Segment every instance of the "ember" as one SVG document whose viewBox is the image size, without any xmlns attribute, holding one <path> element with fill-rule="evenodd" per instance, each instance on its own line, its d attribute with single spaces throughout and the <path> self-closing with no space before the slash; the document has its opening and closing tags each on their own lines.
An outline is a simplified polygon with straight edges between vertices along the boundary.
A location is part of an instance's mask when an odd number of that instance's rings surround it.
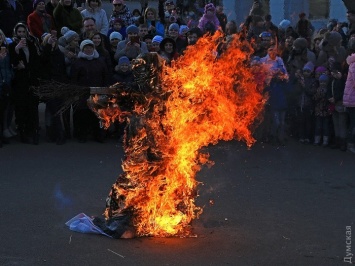
<svg viewBox="0 0 355 266">
<path fill-rule="evenodd" d="M 208 154 L 200 152 L 201 148 L 222 140 L 228 141 L 234 139 L 245 141 L 248 147 L 255 142 L 251 130 L 262 110 L 266 100 L 262 94 L 261 84 L 265 78 L 263 72 L 250 65 L 251 47 L 246 43 L 242 42 L 237 38 L 227 46 L 226 51 L 217 58 L 217 46 L 220 34 L 201 38 L 196 45 L 189 47 L 184 56 L 170 66 L 163 65 L 159 72 L 159 81 L 150 82 L 151 90 L 135 102 L 133 115 L 127 117 L 129 124 L 126 130 L 124 143 L 125 157 L 122 166 L 124 172 L 113 185 L 109 197 L 105 215 L 108 218 L 127 213 L 132 214 L 134 227 L 138 236 L 191 236 L 190 222 L 202 213 L 202 209 L 194 204 L 199 183 L 195 178 L 203 163 L 212 165 Z M 115 119 L 122 116 L 122 110 L 115 104 L 109 109 L 98 113 L 106 125 Z M 143 57 L 145 67 L 152 67 L 154 63 Z M 256 70 L 259 74 L 256 81 L 255 74 Z"/>
</svg>

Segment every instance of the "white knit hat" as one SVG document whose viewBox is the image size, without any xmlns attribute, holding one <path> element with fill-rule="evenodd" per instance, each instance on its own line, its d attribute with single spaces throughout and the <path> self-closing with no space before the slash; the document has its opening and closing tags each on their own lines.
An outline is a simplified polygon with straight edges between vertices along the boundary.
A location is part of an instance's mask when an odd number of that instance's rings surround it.
<svg viewBox="0 0 355 266">
<path fill-rule="evenodd" d="M 83 49 L 86 45 L 90 45 L 94 47 L 96 46 L 94 45 L 93 41 L 86 39 L 87 40 L 83 40 L 80 44 L 80 51 L 83 51 Z"/>
</svg>

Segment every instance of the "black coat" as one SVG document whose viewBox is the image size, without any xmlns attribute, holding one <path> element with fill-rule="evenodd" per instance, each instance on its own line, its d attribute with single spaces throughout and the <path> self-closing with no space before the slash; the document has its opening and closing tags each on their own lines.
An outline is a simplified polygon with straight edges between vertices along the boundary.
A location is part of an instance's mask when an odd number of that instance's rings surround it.
<svg viewBox="0 0 355 266">
<path fill-rule="evenodd" d="M 68 82 L 68 78 L 66 74 L 66 70 L 65 57 L 64 55 L 58 48 L 52 49 L 52 45 L 48 44 L 47 45 L 43 47 L 43 49 L 41 57 L 41 78 L 43 79 L 50 80 L 54 80 L 59 82 L 66 83 Z"/>
<path fill-rule="evenodd" d="M 25 53 L 22 48 L 19 50 L 19 54 L 16 53 L 15 48 L 19 40 L 15 37 L 13 42 L 9 45 L 9 52 L 11 65 L 14 67 L 14 78 L 13 83 L 15 92 L 27 91 L 31 85 L 38 85 L 38 79 L 40 76 L 40 51 L 36 38 L 32 36 L 27 36 L 27 45 L 29 52 L 29 60 L 27 61 Z M 25 68 L 23 69 L 18 69 L 16 68 L 20 61 L 24 62 Z"/>
</svg>

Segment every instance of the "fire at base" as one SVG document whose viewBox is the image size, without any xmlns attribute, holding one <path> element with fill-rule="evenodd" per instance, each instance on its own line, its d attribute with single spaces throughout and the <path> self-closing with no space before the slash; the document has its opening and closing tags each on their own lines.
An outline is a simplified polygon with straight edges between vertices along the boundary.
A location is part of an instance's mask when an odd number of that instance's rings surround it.
<svg viewBox="0 0 355 266">
<path fill-rule="evenodd" d="M 249 147 L 256 141 L 252 135 L 252 128 L 260 116 L 266 100 L 262 93 L 266 70 L 261 65 L 250 65 L 251 46 L 237 38 L 228 44 L 224 44 L 224 52 L 216 56 L 222 35 L 216 34 L 201 38 L 196 45 L 189 47 L 183 56 L 170 66 L 163 64 L 155 53 L 146 55 L 133 62 L 133 71 L 139 74 L 135 92 L 123 92 L 104 101 L 97 95 L 93 96 L 89 102 L 92 108 L 102 120 L 106 127 L 114 120 L 127 120 L 124 142 L 125 157 L 122 165 L 123 171 L 111 188 L 105 212 L 106 219 L 127 214 L 132 216 L 132 222 L 137 236 L 191 236 L 191 221 L 202 213 L 202 209 L 194 204 L 199 182 L 194 178 L 204 163 L 212 164 L 208 154 L 201 153 L 200 149 L 211 144 L 215 144 L 220 140 L 228 141 L 234 139 L 245 141 Z M 133 99 L 131 111 L 121 110 L 119 101 L 125 98 Z"/>
</svg>

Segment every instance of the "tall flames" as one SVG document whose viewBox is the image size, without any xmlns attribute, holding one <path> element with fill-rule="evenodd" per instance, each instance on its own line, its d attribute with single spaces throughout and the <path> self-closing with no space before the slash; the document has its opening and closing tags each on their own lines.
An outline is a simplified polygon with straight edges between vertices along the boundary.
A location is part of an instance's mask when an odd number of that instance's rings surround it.
<svg viewBox="0 0 355 266">
<path fill-rule="evenodd" d="M 217 49 L 222 36 L 217 34 L 201 38 L 196 45 L 189 47 L 183 56 L 170 66 L 163 66 L 160 73 L 159 98 L 154 93 L 145 95 L 145 100 L 136 102 L 134 115 L 130 117 L 124 142 L 125 156 L 122 166 L 124 172 L 113 185 L 110 195 L 112 204 L 105 211 L 107 218 L 130 210 L 133 214 L 133 222 L 138 236 L 187 236 L 191 233 L 190 222 L 202 213 L 202 209 L 195 205 L 198 182 L 195 178 L 202 165 L 210 162 L 208 154 L 202 153 L 200 149 L 211 144 L 215 144 L 220 140 L 230 140 L 235 139 L 245 141 L 249 147 L 255 142 L 251 130 L 262 110 L 265 102 L 260 85 L 264 79 L 263 72 L 250 64 L 251 47 L 237 38 L 227 45 L 222 43 L 224 52 L 217 56 Z M 111 111 L 104 115 L 113 116 Z M 103 118 L 106 122 L 111 119 Z"/>
</svg>

